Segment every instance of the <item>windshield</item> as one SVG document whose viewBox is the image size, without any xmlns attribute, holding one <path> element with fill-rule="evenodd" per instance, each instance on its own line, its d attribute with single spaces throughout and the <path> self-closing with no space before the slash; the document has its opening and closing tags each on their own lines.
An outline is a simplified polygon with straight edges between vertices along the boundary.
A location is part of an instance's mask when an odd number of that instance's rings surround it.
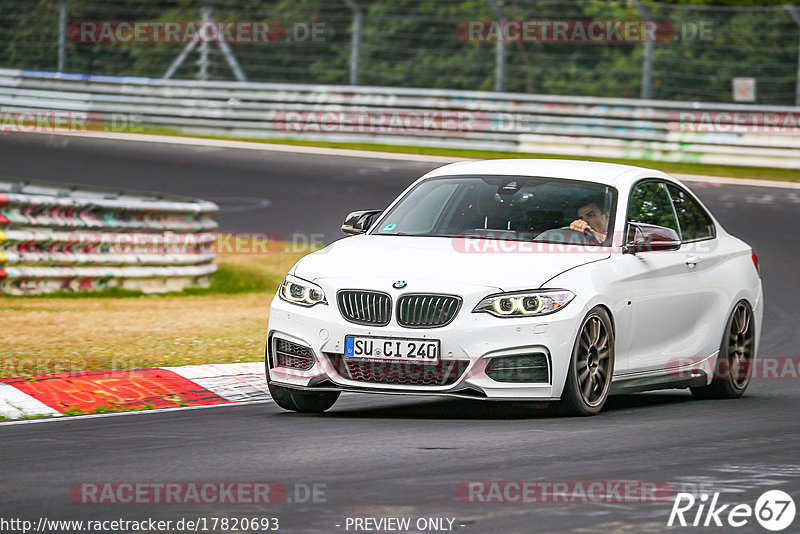
<svg viewBox="0 0 800 534">
<path fill-rule="evenodd" d="M 421 182 L 404 196 L 380 221 L 369 233 L 377 235 L 405 235 L 439 237 L 464 237 L 610 246 L 617 192 L 612 187 L 586 182 L 539 177 L 503 176 L 449 176 L 434 178 Z"/>
</svg>

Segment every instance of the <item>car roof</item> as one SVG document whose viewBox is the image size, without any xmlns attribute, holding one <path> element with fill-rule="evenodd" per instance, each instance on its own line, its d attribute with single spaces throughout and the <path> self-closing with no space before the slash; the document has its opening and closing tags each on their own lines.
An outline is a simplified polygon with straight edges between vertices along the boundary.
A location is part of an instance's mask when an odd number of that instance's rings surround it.
<svg viewBox="0 0 800 534">
<path fill-rule="evenodd" d="M 623 189 L 639 179 L 646 177 L 661 178 L 677 182 L 675 179 L 658 170 L 627 165 L 590 161 L 550 159 L 502 159 L 458 162 L 440 167 L 426 174 L 422 179 L 438 176 L 463 175 L 498 175 L 535 176 L 590 181 Z"/>
</svg>

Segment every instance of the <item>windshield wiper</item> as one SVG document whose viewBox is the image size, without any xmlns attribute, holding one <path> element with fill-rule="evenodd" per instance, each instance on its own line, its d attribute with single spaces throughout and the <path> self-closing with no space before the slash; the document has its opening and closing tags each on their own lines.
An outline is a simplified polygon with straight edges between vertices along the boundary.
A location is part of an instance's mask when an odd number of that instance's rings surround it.
<svg viewBox="0 0 800 534">
<path fill-rule="evenodd" d="M 450 238 L 465 237 L 461 235 L 439 234 L 412 233 L 397 232 L 399 233 L 380 233 L 374 235 L 383 235 L 402 236 L 425 237 L 445 237 Z"/>
<path fill-rule="evenodd" d="M 374 234 L 378 235 L 407 236 L 422 237 L 437 237 L 450 238 L 473 239 L 480 239 L 524 242 L 533 241 L 533 238 L 529 238 L 521 236 L 517 237 L 503 236 L 489 236 L 485 235 L 464 233 L 456 234 L 436 234 L 408 233 L 400 232 L 398 233 L 386 233 Z"/>
</svg>

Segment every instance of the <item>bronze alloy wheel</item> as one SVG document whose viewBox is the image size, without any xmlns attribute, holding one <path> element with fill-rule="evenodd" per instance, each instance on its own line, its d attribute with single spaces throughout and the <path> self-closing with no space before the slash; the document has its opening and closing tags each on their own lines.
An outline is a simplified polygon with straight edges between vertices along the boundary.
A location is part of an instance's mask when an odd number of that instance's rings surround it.
<svg viewBox="0 0 800 534">
<path fill-rule="evenodd" d="M 597 315 L 591 315 L 585 323 L 579 339 L 579 349 L 576 367 L 579 389 L 584 402 L 590 406 L 596 406 L 603 400 L 610 378 L 610 351 L 608 343 L 609 337 L 605 325 Z"/>
<path fill-rule="evenodd" d="M 581 326 L 573 349 L 572 360 L 569 368 L 563 393 L 558 408 L 562 413 L 573 415 L 595 415 L 601 410 L 608 396 L 614 363 L 614 336 L 610 316 L 604 308 L 596 307 L 589 312 Z"/>
<path fill-rule="evenodd" d="M 739 303 L 735 309 L 728 333 L 728 347 L 727 354 L 730 364 L 730 375 L 734 386 L 739 389 L 747 388 L 751 375 L 754 351 L 754 332 L 751 309 L 743 303 Z"/>
<path fill-rule="evenodd" d="M 739 301 L 735 307 L 728 320 L 721 344 L 712 382 L 708 386 L 690 388 L 695 397 L 704 399 L 717 398 L 737 398 L 743 395 L 751 380 L 755 351 L 756 330 L 752 309 L 746 301 Z"/>
</svg>

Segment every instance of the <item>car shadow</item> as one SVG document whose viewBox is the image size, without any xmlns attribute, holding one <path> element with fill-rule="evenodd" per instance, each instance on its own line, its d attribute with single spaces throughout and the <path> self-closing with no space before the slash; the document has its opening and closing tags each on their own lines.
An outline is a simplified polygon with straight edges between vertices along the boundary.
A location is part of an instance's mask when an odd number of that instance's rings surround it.
<svg viewBox="0 0 800 534">
<path fill-rule="evenodd" d="M 623 394 L 610 396 L 605 406 L 602 413 L 607 413 L 647 407 L 674 405 L 686 403 L 695 403 L 699 401 L 694 398 L 688 390 L 668 390 L 670 391 L 636 393 L 632 394 Z"/>
<path fill-rule="evenodd" d="M 400 404 L 390 405 L 349 407 L 345 405 L 335 406 L 323 414 L 284 414 L 307 417 L 321 417 L 335 419 L 371 418 L 380 419 L 418 419 L 422 420 L 437 419 L 470 420 L 527 419 L 557 419 L 561 417 L 545 403 L 498 402 L 463 399 L 446 399 L 404 401 Z M 621 413 L 632 410 L 662 406 L 671 406 L 696 402 L 688 392 L 672 391 L 616 395 L 609 398 L 600 416 Z"/>
</svg>

